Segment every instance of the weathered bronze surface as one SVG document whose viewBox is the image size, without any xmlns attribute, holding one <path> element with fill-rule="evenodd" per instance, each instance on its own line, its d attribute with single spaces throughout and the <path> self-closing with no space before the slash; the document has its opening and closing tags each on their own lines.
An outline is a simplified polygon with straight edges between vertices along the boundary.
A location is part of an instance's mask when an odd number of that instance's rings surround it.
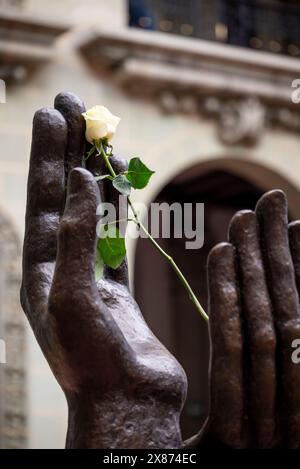
<svg viewBox="0 0 300 469">
<path fill-rule="evenodd" d="M 96 208 L 100 200 L 117 203 L 118 195 L 112 187 L 102 182 L 96 183 L 92 174 L 102 170 L 100 158 L 89 160 L 87 169 L 82 168 L 82 159 L 85 149 L 85 126 L 81 113 L 85 110 L 82 102 L 69 92 L 57 96 L 54 109 L 41 109 L 34 117 L 23 261 L 22 305 L 44 354 L 65 394 L 69 408 L 67 448 L 182 448 L 179 419 L 187 388 L 185 373 L 177 362 L 151 332 L 128 289 L 127 262 L 115 271 L 106 268 L 103 280 L 96 283 L 94 277 L 96 234 Z M 198 435 L 187 442 L 185 447 L 300 447 L 300 367 L 291 362 L 292 341 L 300 337 L 300 319 L 298 290 L 300 283 L 300 221 L 288 226 L 286 197 L 281 191 L 273 191 L 264 195 L 258 203 L 256 212 L 246 211 L 237 213 L 231 222 L 228 242 L 217 246 L 212 250 L 208 261 L 211 352 L 210 382 L 211 402 L 207 422 Z M 124 169 L 124 161 L 118 157 L 112 157 L 112 163 L 116 171 Z M 118 210 L 120 218 L 127 207 L 124 199 Z"/>
<path fill-rule="evenodd" d="M 292 341 L 300 338 L 299 284 L 300 248 L 300 222 L 288 223 L 288 207 L 286 197 L 282 191 L 274 190 L 264 195 L 259 201 L 255 211 L 241 211 L 234 216 L 229 227 L 229 242 L 218 245 L 211 251 L 208 262 L 210 330 L 211 345 L 210 388 L 211 401 L 208 420 L 199 435 L 189 442 L 189 446 L 210 447 L 222 446 L 233 448 L 300 448 L 300 366 L 292 362 Z"/>
<path fill-rule="evenodd" d="M 103 278 L 97 285 L 94 279 L 94 268 L 96 233 L 96 208 L 100 200 L 100 193 L 93 176 L 88 170 L 80 168 L 85 144 L 85 126 L 81 114 L 84 110 L 83 104 L 72 94 L 60 94 L 55 101 L 55 109 L 41 109 L 34 117 L 32 146 L 29 175 L 23 267 L 22 304 L 39 343 L 54 373 L 66 396 L 69 408 L 69 423 L 67 441 L 67 448 L 179 448 L 182 444 L 179 423 L 179 418 L 186 391 L 186 377 L 183 369 L 151 332 L 128 289 L 126 263 L 114 272 L 106 270 Z M 101 195 L 107 197 L 106 201 L 116 201 L 116 194 L 101 186 Z M 116 170 L 120 160 L 115 158 L 113 162 Z M 66 182 L 68 187 L 66 197 L 65 190 Z"/>
</svg>

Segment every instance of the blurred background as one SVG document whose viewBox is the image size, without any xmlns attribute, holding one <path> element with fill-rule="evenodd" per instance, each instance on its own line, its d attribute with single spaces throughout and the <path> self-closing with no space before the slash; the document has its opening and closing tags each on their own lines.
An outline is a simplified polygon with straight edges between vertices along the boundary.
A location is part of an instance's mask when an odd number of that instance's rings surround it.
<svg viewBox="0 0 300 469">
<path fill-rule="evenodd" d="M 300 104 L 292 103 L 293 81 L 300 78 L 300 5 L 298 1 L 250 0 L 0 0 L 0 78 L 6 82 L 6 103 L 0 104 L 0 337 L 7 343 L 7 364 L 0 364 L 0 447 L 60 448 L 64 446 L 67 413 L 64 397 L 50 371 L 20 310 L 19 301 L 21 254 L 26 198 L 26 186 L 33 114 L 40 107 L 52 105 L 55 95 L 61 91 L 74 91 L 91 107 L 96 103 L 103 104 L 122 119 L 114 144 L 116 151 L 127 157 L 140 156 L 156 174 L 148 188 L 137 195 L 140 202 L 205 202 L 205 245 L 199 251 L 185 251 L 184 240 L 174 239 L 160 241 L 176 259 L 205 306 L 207 301 L 206 262 L 208 252 L 215 243 L 226 240 L 228 222 L 235 211 L 241 208 L 253 208 L 260 195 L 267 190 L 279 187 L 287 192 L 290 204 L 290 219 L 300 218 Z M 167 265 L 144 239 L 128 243 L 133 288 L 144 315 L 156 334 L 178 359 L 186 370 L 189 381 L 189 394 L 182 418 L 183 437 L 189 437 L 200 428 L 207 411 L 208 338 L 206 328 Z"/>
</svg>

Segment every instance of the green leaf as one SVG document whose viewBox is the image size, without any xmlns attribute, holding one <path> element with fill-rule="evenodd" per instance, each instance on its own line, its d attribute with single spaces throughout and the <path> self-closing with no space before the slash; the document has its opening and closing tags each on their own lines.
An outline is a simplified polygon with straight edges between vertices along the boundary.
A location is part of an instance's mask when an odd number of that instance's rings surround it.
<svg viewBox="0 0 300 469">
<path fill-rule="evenodd" d="M 95 176 L 95 179 L 97 182 L 105 179 L 113 180 L 113 177 L 108 174 L 104 175 Z"/>
<path fill-rule="evenodd" d="M 96 254 L 95 273 L 95 277 L 96 281 L 98 281 L 102 278 L 104 269 L 104 263 L 100 253 L 98 249 L 97 248 Z"/>
<path fill-rule="evenodd" d="M 129 163 L 127 174 L 127 178 L 131 183 L 132 187 L 136 189 L 142 189 L 147 186 L 150 179 L 154 172 L 147 168 L 143 162 L 138 158 L 132 158 Z"/>
<path fill-rule="evenodd" d="M 115 178 L 114 178 L 112 183 L 115 188 L 116 189 L 122 194 L 126 196 L 129 196 L 131 191 L 131 184 L 130 182 L 124 174 L 120 174 Z"/>
<path fill-rule="evenodd" d="M 100 233 L 100 237 L 97 244 L 97 249 L 99 252 L 102 259 L 106 265 L 114 269 L 118 268 L 122 263 L 126 255 L 126 251 L 125 240 L 122 236 L 118 228 L 112 225 L 106 225 L 101 228 Z"/>
</svg>

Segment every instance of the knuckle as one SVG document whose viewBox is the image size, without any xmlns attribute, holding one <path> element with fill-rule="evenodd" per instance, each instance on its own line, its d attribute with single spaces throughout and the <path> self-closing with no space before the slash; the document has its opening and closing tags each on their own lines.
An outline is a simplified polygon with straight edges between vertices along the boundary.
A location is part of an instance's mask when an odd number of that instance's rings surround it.
<svg viewBox="0 0 300 469">
<path fill-rule="evenodd" d="M 254 331 L 252 340 L 252 344 L 255 348 L 256 350 L 265 354 L 274 354 L 276 349 L 276 339 L 275 332 L 270 328 L 269 328 L 261 329 L 261 328 Z"/>
</svg>

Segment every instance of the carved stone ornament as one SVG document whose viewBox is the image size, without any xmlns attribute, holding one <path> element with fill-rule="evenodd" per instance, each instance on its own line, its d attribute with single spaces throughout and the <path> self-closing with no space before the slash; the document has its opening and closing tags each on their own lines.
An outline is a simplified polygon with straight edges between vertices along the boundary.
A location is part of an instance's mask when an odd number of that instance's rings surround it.
<svg viewBox="0 0 300 469">
<path fill-rule="evenodd" d="M 266 117 L 266 112 L 265 108 L 258 99 L 252 98 L 243 100 L 228 102 L 221 109 L 219 125 L 219 134 L 221 139 L 225 144 L 232 145 L 240 144 L 251 145 L 256 144 L 265 129 Z"/>
</svg>

